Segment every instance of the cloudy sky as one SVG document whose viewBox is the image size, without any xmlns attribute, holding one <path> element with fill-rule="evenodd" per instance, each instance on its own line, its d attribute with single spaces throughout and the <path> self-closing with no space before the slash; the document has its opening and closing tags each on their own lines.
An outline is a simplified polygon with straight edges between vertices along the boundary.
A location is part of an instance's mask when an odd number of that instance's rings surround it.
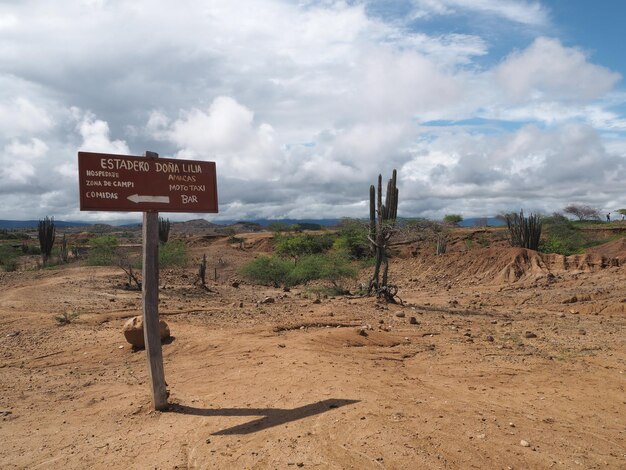
<svg viewBox="0 0 626 470">
<path fill-rule="evenodd" d="M 626 3 L 618 0 L 351 0 L 67 0 L 62 1 L 0 0 L 0 219 L 32 219 L 50 215 L 59 220 L 104 220 L 128 218 L 129 214 L 78 211 L 77 150 L 138 155 L 149 149 L 165 156 L 217 162 L 220 215 L 204 215 L 209 219 L 366 217 L 369 186 L 381 172 L 386 179 L 395 167 L 399 172 L 400 215 L 439 218 L 448 213 L 461 213 L 465 218 L 515 210 L 552 212 L 569 203 L 586 203 L 606 211 L 626 207 L 626 62 L 623 51 Z M 195 214 L 173 215 L 172 220 L 194 219 Z"/>
</svg>

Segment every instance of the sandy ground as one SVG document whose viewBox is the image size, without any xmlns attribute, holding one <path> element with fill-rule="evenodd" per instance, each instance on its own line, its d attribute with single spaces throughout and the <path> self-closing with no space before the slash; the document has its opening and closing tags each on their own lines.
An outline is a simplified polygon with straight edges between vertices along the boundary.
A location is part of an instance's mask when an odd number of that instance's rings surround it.
<svg viewBox="0 0 626 470">
<path fill-rule="evenodd" d="M 626 469 L 626 267 L 600 250 L 586 257 L 539 257 L 536 253 L 508 248 L 480 248 L 436 257 L 409 257 L 391 262 L 391 277 L 398 282 L 404 305 L 380 305 L 374 299 L 353 297 L 322 298 L 319 303 L 304 288 L 287 291 L 244 284 L 233 288 L 238 266 L 265 246 L 256 239 L 254 247 L 243 251 L 222 241 L 195 244 L 194 255 L 207 254 L 219 277 L 209 284 L 215 294 L 193 286 L 194 269 L 162 270 L 160 309 L 175 338 L 163 347 L 164 365 L 172 406 L 168 412 L 152 412 L 144 351 L 133 352 L 120 331 L 125 319 L 140 313 L 141 293 L 122 289 L 126 278 L 121 270 L 77 265 L 0 275 L 0 468 L 84 468 L 349 469 Z M 54 316 L 66 312 L 80 313 L 70 325 L 58 326 Z M 274 303 L 260 303 L 269 296 Z"/>
</svg>

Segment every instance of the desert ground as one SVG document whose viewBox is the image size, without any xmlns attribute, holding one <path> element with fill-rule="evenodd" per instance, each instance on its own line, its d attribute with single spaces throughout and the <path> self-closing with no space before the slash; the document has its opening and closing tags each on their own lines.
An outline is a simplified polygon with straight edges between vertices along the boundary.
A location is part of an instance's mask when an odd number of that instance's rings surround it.
<svg viewBox="0 0 626 470">
<path fill-rule="evenodd" d="M 126 276 L 119 268 L 87 266 L 79 261 L 51 268 L 0 272 L 0 468 L 219 469 L 626 469 L 626 244 L 622 238 L 569 258 L 500 245 L 455 247 L 441 257 L 406 249 L 391 260 L 390 275 L 404 304 L 393 305 L 354 295 L 316 298 L 305 286 L 286 290 L 254 285 L 241 278 L 237 267 L 270 248 L 269 234 L 249 234 L 243 247 L 229 244 L 226 237 L 196 239 L 191 243 L 194 260 L 206 253 L 209 262 L 210 292 L 195 285 L 196 267 L 161 270 L 160 314 L 169 324 L 173 338 L 162 346 L 170 410 L 153 412 L 144 350 L 135 351 L 125 340 L 121 330 L 125 320 L 141 313 L 141 292 L 125 289 Z M 60 327 L 55 316 L 68 311 L 79 314 L 71 323 Z M 354 284 L 366 281 L 370 271 L 364 270 Z"/>
</svg>

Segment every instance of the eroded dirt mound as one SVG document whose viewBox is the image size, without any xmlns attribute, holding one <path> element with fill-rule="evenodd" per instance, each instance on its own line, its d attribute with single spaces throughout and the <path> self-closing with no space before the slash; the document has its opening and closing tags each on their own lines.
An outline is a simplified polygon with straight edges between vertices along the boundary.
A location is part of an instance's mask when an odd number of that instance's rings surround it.
<svg viewBox="0 0 626 470">
<path fill-rule="evenodd" d="M 540 253 L 529 249 L 506 247 L 494 247 L 475 249 L 463 252 L 451 252 L 440 256 L 422 255 L 407 261 L 406 274 L 411 273 L 410 279 L 425 281 L 449 281 L 455 283 L 478 283 L 494 285 L 518 282 L 533 282 L 547 277 L 550 273 L 575 272 L 596 272 L 609 268 L 622 267 L 626 262 L 626 239 L 618 239 L 590 249 L 584 254 L 568 256 Z"/>
<path fill-rule="evenodd" d="M 620 238 L 588 249 L 587 252 L 588 253 L 601 256 L 607 258 L 616 258 L 621 261 L 626 260 L 626 238 Z"/>
<path fill-rule="evenodd" d="M 557 272 L 560 271 L 576 271 L 595 272 L 610 267 L 617 267 L 621 265 L 619 258 L 609 257 L 594 253 L 589 253 L 585 254 L 566 256 L 555 254 L 543 254 L 542 258 L 551 271 Z"/>
<path fill-rule="evenodd" d="M 250 245 L 250 249 L 256 252 L 269 253 L 273 252 L 274 246 L 274 241 L 270 238 L 260 238 L 256 239 L 249 240 Z"/>
<path fill-rule="evenodd" d="M 425 280 L 440 280 L 445 277 L 456 282 L 480 282 L 492 284 L 506 283 L 527 280 L 535 280 L 546 275 L 549 271 L 540 254 L 534 251 L 520 248 L 503 248 L 498 247 L 472 250 L 462 253 L 452 253 L 439 256 L 429 256 L 410 261 L 410 271 Z"/>
</svg>

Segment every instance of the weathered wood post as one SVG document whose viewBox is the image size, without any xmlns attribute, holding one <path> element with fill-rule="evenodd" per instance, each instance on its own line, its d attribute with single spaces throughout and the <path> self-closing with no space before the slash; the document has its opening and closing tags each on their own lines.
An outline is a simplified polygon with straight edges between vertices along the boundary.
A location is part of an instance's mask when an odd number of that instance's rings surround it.
<svg viewBox="0 0 626 470">
<path fill-rule="evenodd" d="M 90 152 L 78 152 L 80 210 L 143 212 L 143 274 L 142 293 L 144 336 L 150 382 L 154 408 L 161 411 L 167 408 L 167 391 L 164 375 L 158 307 L 159 271 L 159 249 L 158 220 L 159 212 L 201 212 L 218 213 L 216 166 L 214 162 L 165 158 L 160 159 L 158 153 L 146 151 L 144 156 L 107 154 Z M 185 184 L 191 181 L 195 184 Z"/>
<path fill-rule="evenodd" d="M 155 211 L 145 211 L 143 215 L 143 225 L 142 229 L 143 241 L 143 277 L 142 292 L 144 335 L 149 377 L 152 391 L 152 399 L 155 410 L 164 410 L 168 406 L 161 344 L 158 305 L 159 273 L 159 246 L 158 219 L 159 213 Z M 159 158 L 157 153 L 147 151 L 144 157 L 154 159 Z"/>
</svg>

